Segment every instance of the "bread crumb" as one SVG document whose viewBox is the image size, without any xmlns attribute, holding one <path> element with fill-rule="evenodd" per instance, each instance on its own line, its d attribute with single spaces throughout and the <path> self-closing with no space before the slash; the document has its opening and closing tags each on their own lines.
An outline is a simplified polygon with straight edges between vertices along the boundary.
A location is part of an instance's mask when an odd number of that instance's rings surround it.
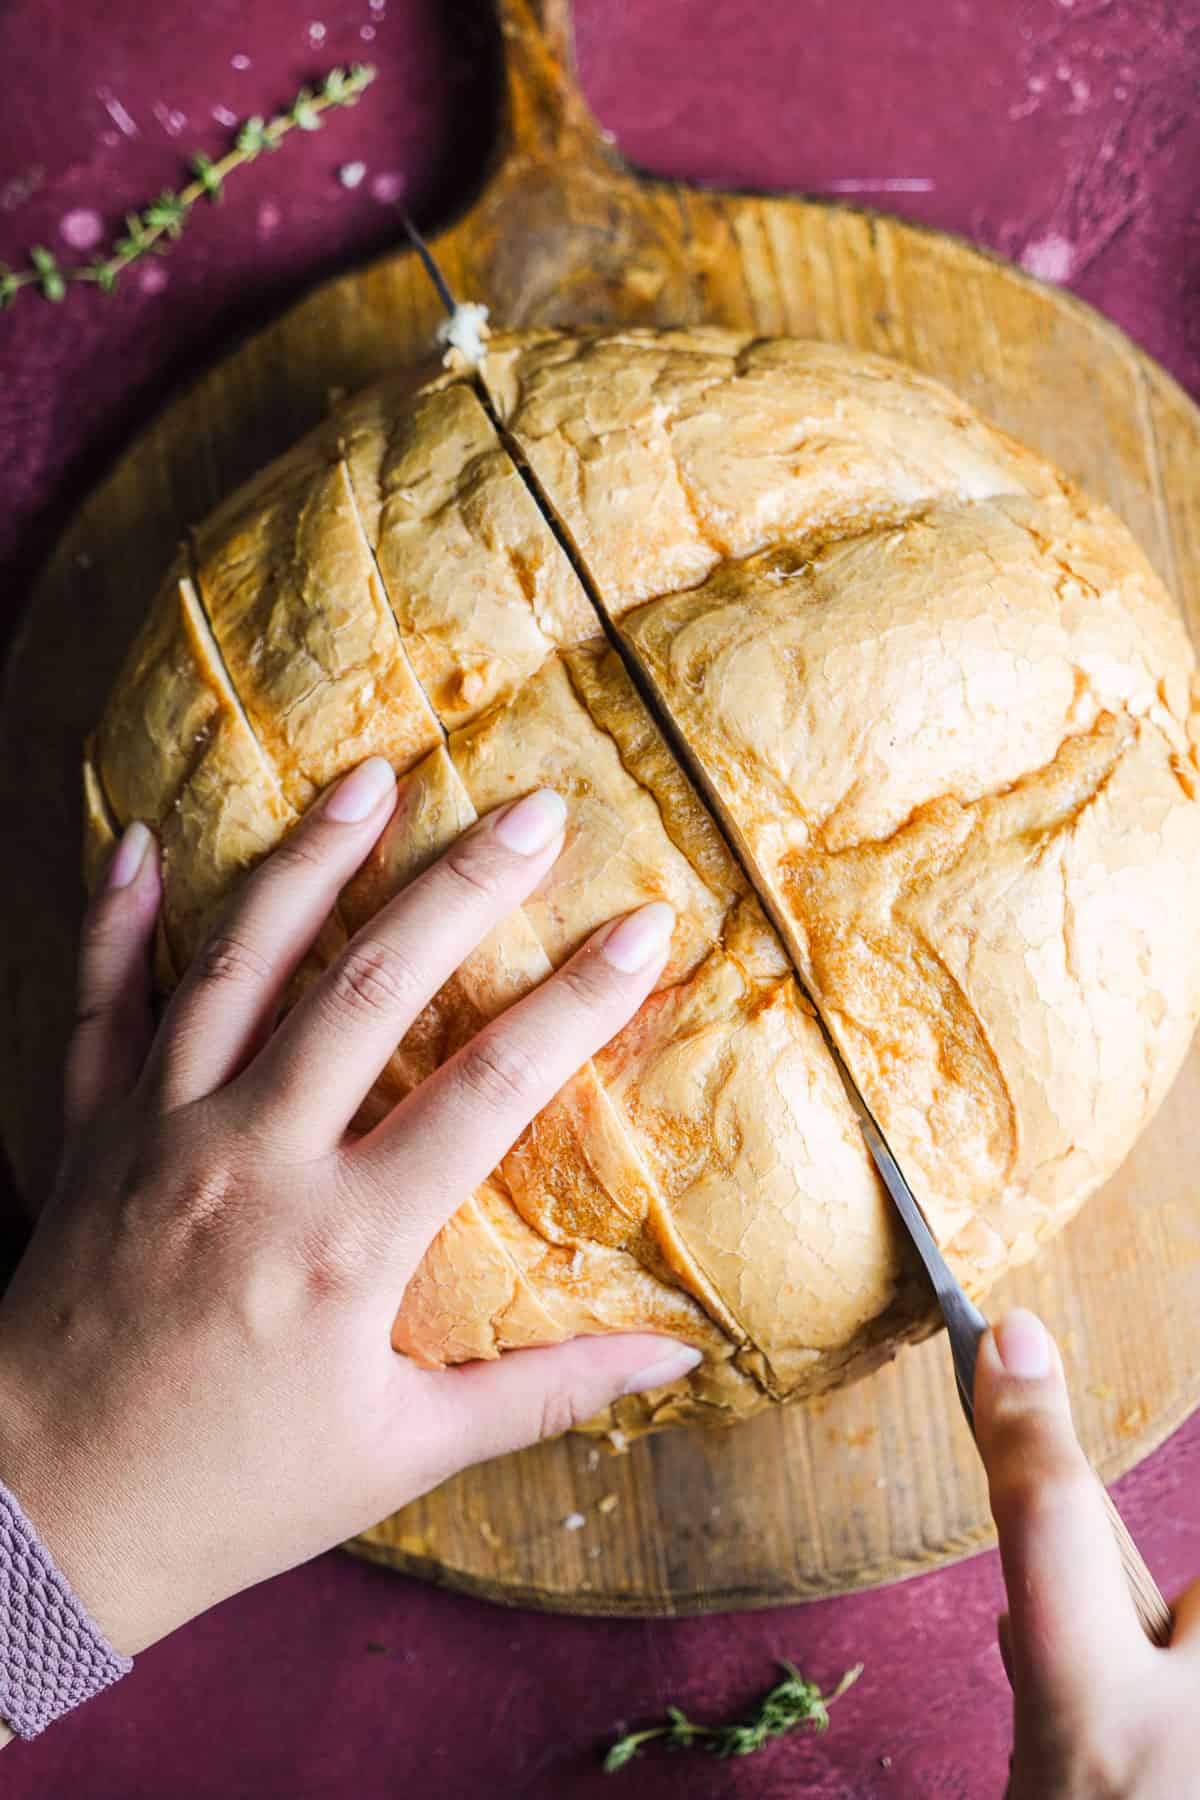
<svg viewBox="0 0 1200 1800">
<path fill-rule="evenodd" d="M 618 1455 L 626 1453 L 628 1447 L 628 1439 L 625 1433 L 619 1428 L 613 1428 L 607 1434 L 612 1450 Z"/>
<path fill-rule="evenodd" d="M 585 1515 L 577 1511 L 569 1514 L 562 1521 L 563 1529 L 570 1531 L 577 1531 L 583 1528 L 586 1523 Z"/>
<path fill-rule="evenodd" d="M 594 1473 L 598 1470 L 600 1463 L 600 1452 L 594 1448 L 590 1448 L 587 1452 L 585 1465 L 588 1473 Z"/>
<path fill-rule="evenodd" d="M 493 1549 L 503 1548 L 501 1539 L 489 1521 L 485 1519 L 478 1521 L 478 1529 L 485 1542 Z"/>
<path fill-rule="evenodd" d="M 603 1514 L 611 1514 L 616 1508 L 618 1504 L 618 1496 L 614 1493 L 608 1492 L 598 1501 L 598 1511 Z"/>
<path fill-rule="evenodd" d="M 487 322 L 489 310 L 486 305 L 470 302 L 461 302 L 456 305 L 453 314 L 438 325 L 435 340 L 450 351 L 457 351 L 469 365 L 481 365 L 485 356 L 485 342 L 488 335 Z"/>
</svg>

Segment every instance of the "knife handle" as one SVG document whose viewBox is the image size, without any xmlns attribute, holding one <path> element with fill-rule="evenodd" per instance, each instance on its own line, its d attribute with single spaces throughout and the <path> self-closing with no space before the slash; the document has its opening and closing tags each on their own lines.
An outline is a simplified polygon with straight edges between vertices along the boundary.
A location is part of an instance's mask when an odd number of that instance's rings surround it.
<svg viewBox="0 0 1200 1800">
<path fill-rule="evenodd" d="M 1142 1629 L 1151 1643 L 1161 1648 L 1169 1644 L 1173 1628 L 1172 1612 L 1107 1490 L 1099 1483 L 1130 1592 Z"/>
</svg>

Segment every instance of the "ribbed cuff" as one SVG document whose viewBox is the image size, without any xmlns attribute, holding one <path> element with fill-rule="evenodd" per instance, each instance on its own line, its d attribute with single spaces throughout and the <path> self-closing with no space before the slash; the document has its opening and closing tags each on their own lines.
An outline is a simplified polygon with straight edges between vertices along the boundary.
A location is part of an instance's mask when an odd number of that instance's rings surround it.
<svg viewBox="0 0 1200 1800">
<path fill-rule="evenodd" d="M 119 1655 L 83 1607 L 38 1536 L 15 1496 L 0 1482 L 0 1715 L 22 1739 L 32 1739 L 58 1718 L 130 1672 L 133 1659 Z"/>
</svg>

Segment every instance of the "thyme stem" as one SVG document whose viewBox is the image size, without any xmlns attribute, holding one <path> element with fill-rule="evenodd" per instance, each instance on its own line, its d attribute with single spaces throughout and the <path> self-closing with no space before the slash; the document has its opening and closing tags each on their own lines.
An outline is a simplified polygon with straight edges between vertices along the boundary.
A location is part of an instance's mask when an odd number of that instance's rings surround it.
<svg viewBox="0 0 1200 1800">
<path fill-rule="evenodd" d="M 751 1755 L 772 1739 L 804 1726 L 819 1732 L 828 1728 L 828 1709 L 862 1674 L 861 1663 L 845 1673 L 835 1689 L 826 1697 L 789 1662 L 783 1661 L 784 1678 L 762 1697 L 752 1717 L 743 1722 L 711 1726 L 692 1721 L 676 1706 L 667 1707 L 667 1722 L 628 1733 L 613 1743 L 604 1758 L 604 1772 L 613 1773 L 634 1759 L 645 1745 L 659 1738 L 670 1748 L 701 1747 L 721 1757 Z"/>
<path fill-rule="evenodd" d="M 239 124 L 231 147 L 216 161 L 197 151 L 189 160 L 194 178 L 179 190 L 166 190 L 141 210 L 126 215 L 125 232 L 112 243 L 107 254 L 86 264 L 61 266 L 50 249 L 38 244 L 28 252 L 28 267 L 14 270 L 0 263 L 0 308 L 10 304 L 23 288 L 36 288 L 47 301 L 61 302 L 70 282 L 90 282 L 111 293 L 125 269 L 148 254 L 160 252 L 179 236 L 193 207 L 201 200 L 220 201 L 226 176 L 266 152 L 277 150 L 284 137 L 294 130 L 317 131 L 327 110 L 353 105 L 375 78 L 376 70 L 367 64 L 331 69 L 316 91 L 303 87 L 288 108 L 266 120 L 256 115 Z"/>
</svg>

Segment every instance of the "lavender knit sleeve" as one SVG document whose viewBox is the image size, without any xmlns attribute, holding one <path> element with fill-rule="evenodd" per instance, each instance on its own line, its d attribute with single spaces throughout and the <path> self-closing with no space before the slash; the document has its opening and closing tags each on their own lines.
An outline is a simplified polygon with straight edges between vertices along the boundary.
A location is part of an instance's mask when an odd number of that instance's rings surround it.
<svg viewBox="0 0 1200 1800">
<path fill-rule="evenodd" d="M 47 1552 L 14 1495 L 0 1483 L 0 1716 L 22 1739 L 34 1738 L 51 1722 L 130 1672 L 132 1660 L 117 1653 L 96 1626 Z"/>
</svg>

